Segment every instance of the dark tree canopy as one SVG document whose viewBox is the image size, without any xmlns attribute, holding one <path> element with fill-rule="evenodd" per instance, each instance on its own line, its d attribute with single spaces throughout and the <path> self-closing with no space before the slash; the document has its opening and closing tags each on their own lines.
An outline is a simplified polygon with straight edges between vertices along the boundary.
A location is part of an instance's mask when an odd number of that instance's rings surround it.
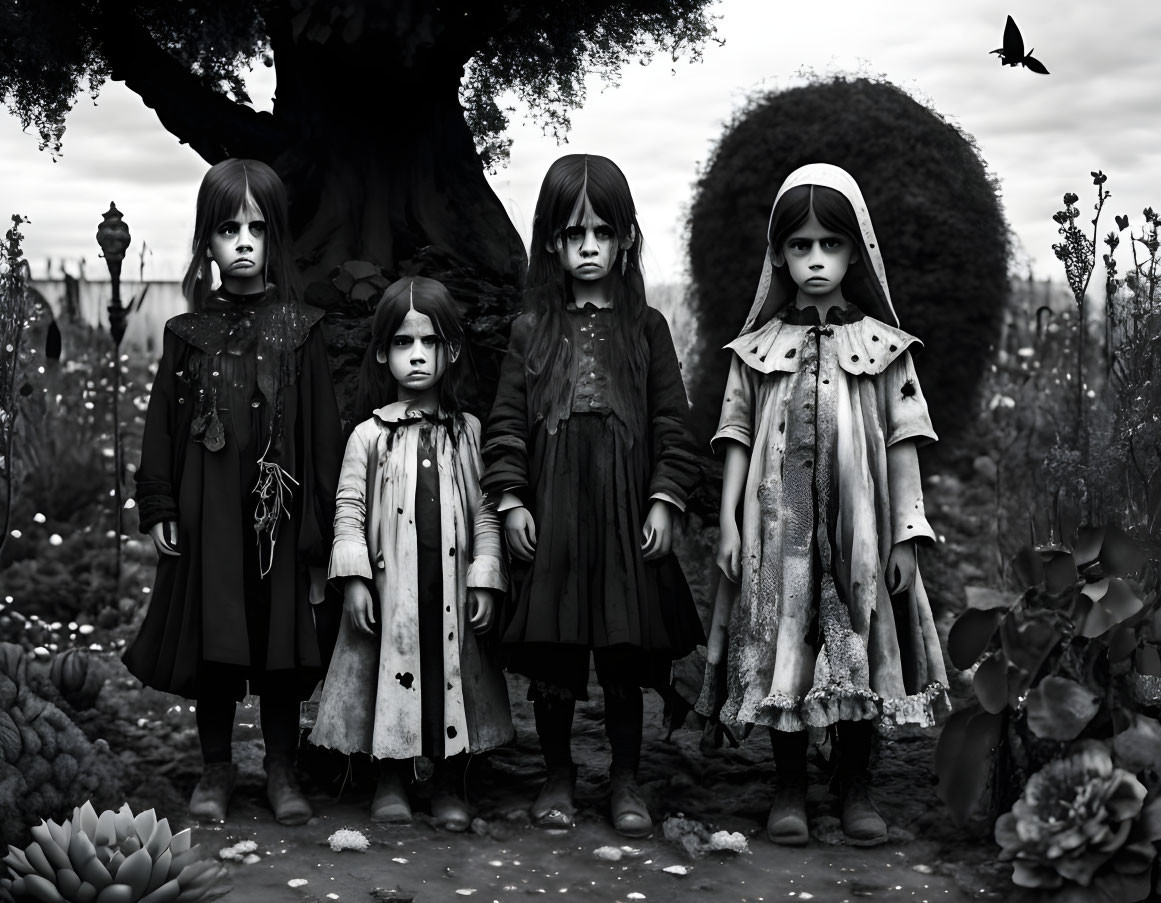
<svg viewBox="0 0 1161 903">
<path fill-rule="evenodd" d="M 485 326 L 473 330 L 485 385 L 491 382 L 488 331 L 511 310 L 526 258 L 519 236 L 484 178 L 484 165 L 497 165 L 506 155 L 506 114 L 496 101 L 500 91 L 514 88 L 558 134 L 568 126 L 568 111 L 584 101 L 584 73 L 596 70 L 612 80 L 628 59 L 660 52 L 695 56 L 715 31 L 706 0 L 576 0 L 560 4 L 528 0 L 29 0 L 0 0 L 0 99 L 56 153 L 60 150 L 65 116 L 83 89 L 95 93 L 106 78 L 124 81 L 157 115 L 162 125 L 212 164 L 231 155 L 269 162 L 288 184 L 297 258 L 308 282 L 308 299 L 359 322 L 378 287 L 405 271 L 439 277 Z M 258 59 L 276 68 L 277 93 L 272 114 L 250 108 L 240 72 Z M 331 349 L 341 371 L 364 338 L 332 332 Z"/>
<path fill-rule="evenodd" d="M 729 126 L 700 181 L 688 223 L 693 299 L 698 312 L 702 358 L 692 396 L 696 426 L 707 440 L 715 428 L 729 362 L 728 353 L 718 350 L 737 335 L 753 300 L 766 247 L 766 229 L 774 196 L 787 174 L 808 162 L 825 162 L 843 167 L 856 178 L 867 202 L 881 247 L 893 302 L 903 328 L 925 342 L 914 356 L 938 433 L 947 438 L 970 421 L 974 393 L 996 337 L 1007 292 L 1008 233 L 994 179 L 988 175 L 971 138 L 889 82 L 838 78 L 756 98 Z"/>
</svg>

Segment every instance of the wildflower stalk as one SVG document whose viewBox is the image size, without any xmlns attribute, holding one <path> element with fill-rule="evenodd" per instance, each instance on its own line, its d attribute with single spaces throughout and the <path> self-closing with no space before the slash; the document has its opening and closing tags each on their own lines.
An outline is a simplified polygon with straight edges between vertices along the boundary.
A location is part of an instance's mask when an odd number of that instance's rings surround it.
<svg viewBox="0 0 1161 903">
<path fill-rule="evenodd" d="M 1110 194 L 1103 186 L 1108 177 L 1100 171 L 1091 172 L 1097 191 L 1097 201 L 1094 207 L 1095 215 L 1091 221 L 1093 232 L 1091 240 L 1075 222 L 1081 211 L 1074 206 L 1080 197 L 1070 192 L 1063 196 L 1065 209 L 1054 214 L 1053 218 L 1058 224 L 1063 241 L 1052 246 L 1058 259 L 1064 264 L 1067 278 L 1078 308 L 1079 325 L 1077 351 L 1077 421 L 1081 434 L 1081 448 L 1086 447 L 1086 407 L 1084 401 L 1086 389 L 1086 334 L 1087 330 L 1086 293 L 1094 266 L 1099 219 L 1104 205 Z M 1087 465 L 1087 451 L 1083 457 Z"/>
<path fill-rule="evenodd" d="M 2 531 L 0 535 L 0 553 L 8 539 L 12 504 L 13 480 L 13 450 L 18 409 L 16 382 L 21 341 L 28 316 L 28 295 L 21 243 L 24 237 L 19 228 L 26 220 L 18 214 L 12 214 L 13 225 L 6 233 L 0 256 L 0 348 L 3 352 L 0 368 L 0 439 L 3 449 L 3 477 L 5 484 L 5 499 Z"/>
</svg>

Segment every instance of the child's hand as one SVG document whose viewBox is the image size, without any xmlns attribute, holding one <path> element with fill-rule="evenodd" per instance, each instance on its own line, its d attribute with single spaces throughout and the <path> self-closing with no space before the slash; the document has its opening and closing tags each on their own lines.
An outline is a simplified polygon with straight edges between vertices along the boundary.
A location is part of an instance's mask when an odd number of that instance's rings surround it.
<svg viewBox="0 0 1161 903">
<path fill-rule="evenodd" d="M 657 559 L 669 554 L 672 543 L 672 521 L 667 503 L 656 499 L 652 504 L 643 529 L 643 540 L 642 547 L 644 560 L 648 561 Z"/>
<path fill-rule="evenodd" d="M 889 555 L 885 575 L 888 588 L 893 595 L 910 589 L 913 585 L 916 572 L 916 555 L 913 541 L 903 541 L 894 545 Z"/>
<path fill-rule="evenodd" d="M 491 625 L 494 612 L 494 604 L 491 591 L 484 588 L 468 588 L 468 597 L 470 618 L 469 622 L 472 629 L 479 633 L 486 631 Z"/>
<path fill-rule="evenodd" d="M 354 626 L 359 631 L 368 634 L 375 634 L 374 599 L 370 589 L 361 577 L 352 577 L 346 580 L 344 591 L 344 610 Z"/>
<path fill-rule="evenodd" d="M 164 521 L 153 525 L 150 530 L 150 534 L 156 549 L 159 555 L 180 556 L 180 553 L 176 547 L 177 535 L 177 525 L 175 521 Z"/>
<path fill-rule="evenodd" d="M 534 518 L 528 510 L 523 505 L 506 510 L 505 514 L 504 527 L 506 540 L 509 548 L 516 557 L 525 561 L 531 561 L 533 557 L 537 540 Z"/>
<path fill-rule="evenodd" d="M 728 579 L 732 582 L 740 582 L 740 567 L 741 539 L 737 525 L 733 518 L 729 518 L 722 521 L 716 564 Z"/>
</svg>

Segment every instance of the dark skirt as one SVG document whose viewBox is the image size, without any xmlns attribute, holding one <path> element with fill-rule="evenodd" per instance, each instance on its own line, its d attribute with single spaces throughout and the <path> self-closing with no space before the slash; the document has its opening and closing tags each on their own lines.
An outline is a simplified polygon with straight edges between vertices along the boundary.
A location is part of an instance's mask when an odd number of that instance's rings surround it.
<svg viewBox="0 0 1161 903">
<path fill-rule="evenodd" d="M 512 562 L 513 592 L 504 617 L 502 640 L 510 648 L 509 667 L 528 676 L 549 680 L 553 669 L 552 646 L 572 647 L 559 658 L 562 672 L 575 673 L 576 652 L 622 647 L 648 654 L 649 659 L 673 661 L 705 641 L 702 627 L 686 579 L 672 553 L 659 561 L 644 562 L 641 550 L 643 525 L 652 500 L 648 497 L 650 450 L 644 443 L 630 443 L 612 415 L 574 414 L 552 435 L 539 430 L 530 454 L 531 511 L 536 522 L 537 544 L 533 562 Z M 640 669 L 643 685 L 651 685 L 655 666 Z"/>
</svg>

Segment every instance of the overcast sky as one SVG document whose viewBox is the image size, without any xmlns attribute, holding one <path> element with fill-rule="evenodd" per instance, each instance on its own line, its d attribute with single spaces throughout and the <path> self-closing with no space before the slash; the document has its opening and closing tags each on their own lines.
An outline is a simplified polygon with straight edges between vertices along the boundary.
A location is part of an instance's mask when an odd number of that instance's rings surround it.
<svg viewBox="0 0 1161 903">
<path fill-rule="evenodd" d="M 1039 277 L 1061 273 L 1050 246 L 1057 237 L 1051 216 L 1069 189 L 1091 204 L 1091 169 L 1104 169 L 1113 196 L 1105 216 L 1127 212 L 1136 224 L 1142 207 L 1161 205 L 1161 3 L 1130 0 L 1062 4 L 1056 0 L 961 0 L 955 4 L 922 0 L 832 0 L 822 3 L 722 0 L 714 6 L 724 46 L 709 45 L 700 64 L 661 58 L 646 67 L 630 63 L 613 88 L 594 80 L 565 147 L 542 135 L 539 125 L 518 113 L 509 132 L 514 139 L 510 164 L 490 180 L 526 240 L 539 181 L 555 156 L 572 151 L 599 153 L 617 160 L 630 179 L 647 242 L 645 264 L 651 281 L 670 281 L 684 278 L 683 222 L 693 183 L 731 116 L 754 92 L 802 84 L 801 71 L 883 74 L 975 137 L 990 171 L 1000 177 L 1006 214 Z M 134 269 L 143 242 L 149 246 L 145 278 L 177 278 L 187 263 L 197 185 L 207 165 L 158 125 L 151 112 L 121 85 L 112 83 L 103 88 L 96 106 L 83 97 L 68 120 L 63 157 L 54 163 L 15 118 L 0 112 L 0 216 L 16 211 L 28 217 L 26 249 L 38 275 L 48 257 L 66 260 L 72 273 L 84 256 L 89 277 L 105 276 L 93 235 L 108 202 L 116 200 L 134 234 L 125 269 Z M 1011 14 L 1051 76 L 1001 66 L 988 51 L 1000 46 L 1006 15 Z M 274 88 L 270 70 L 258 68 L 253 82 L 255 105 L 268 108 Z"/>
</svg>

